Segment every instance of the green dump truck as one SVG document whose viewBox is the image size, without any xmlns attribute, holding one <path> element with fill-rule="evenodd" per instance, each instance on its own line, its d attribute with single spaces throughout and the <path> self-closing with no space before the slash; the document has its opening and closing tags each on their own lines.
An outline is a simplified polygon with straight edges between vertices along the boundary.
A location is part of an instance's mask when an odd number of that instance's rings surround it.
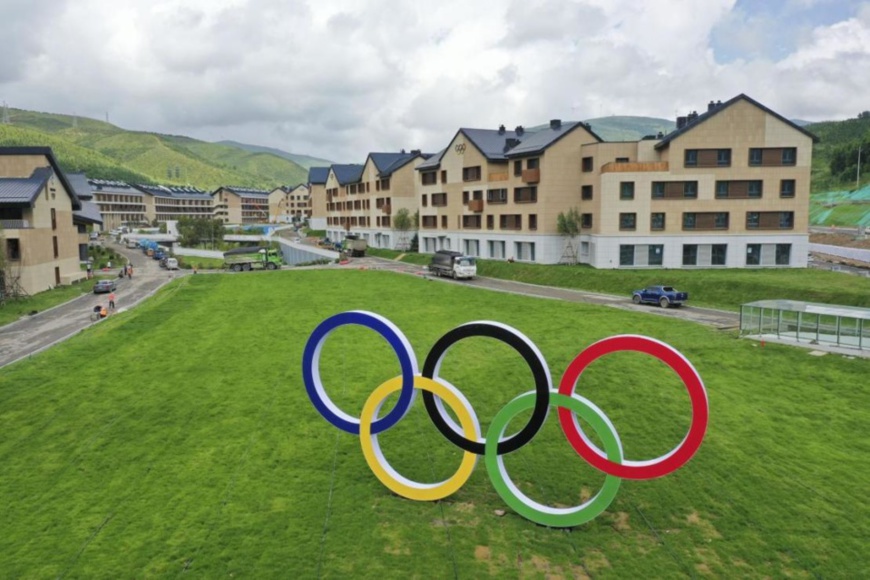
<svg viewBox="0 0 870 580">
<path fill-rule="evenodd" d="M 278 269 L 282 266 L 283 262 L 281 255 L 277 250 L 268 247 L 260 246 L 250 246 L 237 248 L 224 253 L 224 267 L 237 272 L 255 269 L 262 269 L 273 270 Z"/>
</svg>

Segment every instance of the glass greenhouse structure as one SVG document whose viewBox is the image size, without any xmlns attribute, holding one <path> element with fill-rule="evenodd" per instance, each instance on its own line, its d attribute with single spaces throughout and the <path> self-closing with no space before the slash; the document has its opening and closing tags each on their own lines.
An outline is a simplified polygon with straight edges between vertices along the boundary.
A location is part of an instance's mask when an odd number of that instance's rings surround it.
<svg viewBox="0 0 870 580">
<path fill-rule="evenodd" d="M 791 300 L 763 300 L 742 305 L 740 313 L 740 335 L 761 339 L 768 338 L 814 345 L 821 345 L 864 350 L 870 350 L 870 309 L 856 307 L 820 304 Z"/>
</svg>

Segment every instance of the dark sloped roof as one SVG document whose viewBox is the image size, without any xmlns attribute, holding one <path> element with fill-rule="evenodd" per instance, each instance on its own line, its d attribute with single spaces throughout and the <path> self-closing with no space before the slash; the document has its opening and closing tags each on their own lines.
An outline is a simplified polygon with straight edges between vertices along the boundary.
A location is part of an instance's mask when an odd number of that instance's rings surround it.
<svg viewBox="0 0 870 580">
<path fill-rule="evenodd" d="M 511 158 L 539 154 L 568 134 L 579 127 L 583 128 L 595 138 L 599 143 L 603 140 L 593 132 L 589 126 L 579 122 L 569 122 L 567 123 L 562 123 L 559 128 L 547 127 L 536 131 L 530 134 L 526 133 L 522 136 L 519 144 L 505 153 L 506 157 Z"/>
<path fill-rule="evenodd" d="M 363 165 L 357 164 L 348 164 L 344 165 L 332 165 L 331 169 L 339 183 L 339 184 L 343 185 L 360 181 L 364 167 Z"/>
<path fill-rule="evenodd" d="M 59 166 L 50 147 L 0 147 L 0 155 L 14 155 L 18 156 L 33 155 L 41 155 L 45 156 L 56 176 L 57 176 L 71 200 L 73 210 L 81 209 L 81 203 L 66 176 Z"/>
<path fill-rule="evenodd" d="M 146 185 L 140 184 L 135 187 L 146 194 L 158 197 L 166 197 L 178 199 L 210 199 L 212 195 L 207 192 L 191 186 L 175 186 L 153 185 Z"/>
<path fill-rule="evenodd" d="M 382 174 L 390 167 L 400 161 L 406 162 L 415 157 L 415 154 L 407 153 L 401 152 L 403 153 L 370 153 L 369 157 L 373 162 L 378 172 Z"/>
<path fill-rule="evenodd" d="M 89 179 L 88 181 L 91 186 L 92 193 L 95 191 L 101 191 L 109 193 L 122 193 L 132 195 L 141 196 L 142 192 L 126 182 L 120 181 L 103 180 L 97 179 Z"/>
<path fill-rule="evenodd" d="M 461 128 L 459 132 L 465 135 L 468 140 L 472 142 L 477 149 L 489 160 L 506 160 L 505 152 L 514 146 L 521 140 L 515 131 L 504 131 L 484 129 Z M 530 137 L 530 133 L 522 133 L 526 138 Z"/>
<path fill-rule="evenodd" d="M 435 154 L 428 154 L 427 160 L 419 164 L 415 169 L 419 171 L 439 169 L 440 163 L 447 149 L 445 148 Z"/>
<path fill-rule="evenodd" d="M 81 223 L 102 224 L 103 222 L 102 216 L 98 205 L 94 202 L 82 200 L 81 205 L 82 203 L 82 209 L 73 212 L 73 223 Z"/>
<path fill-rule="evenodd" d="M 93 196 L 91 187 L 85 174 L 81 173 L 68 173 L 67 177 L 70 184 L 73 188 L 76 195 L 80 200 L 85 201 L 90 200 Z"/>
<path fill-rule="evenodd" d="M 0 178 L 0 204 L 20 205 L 31 206 L 33 202 L 43 189 L 53 172 L 50 167 L 36 168 L 29 178 Z"/>
<path fill-rule="evenodd" d="M 744 94 L 741 93 L 731 99 L 700 115 L 694 120 L 683 127 L 672 132 L 665 136 L 660 142 L 655 145 L 655 149 L 661 149 L 667 147 L 669 143 L 724 110 L 741 100 L 744 100 L 770 114 L 800 132 L 811 138 L 814 143 L 819 141 L 818 137 L 772 110 Z"/>
<path fill-rule="evenodd" d="M 325 184 L 328 178 L 330 167 L 310 167 L 308 177 L 308 182 L 314 184 Z"/>
</svg>

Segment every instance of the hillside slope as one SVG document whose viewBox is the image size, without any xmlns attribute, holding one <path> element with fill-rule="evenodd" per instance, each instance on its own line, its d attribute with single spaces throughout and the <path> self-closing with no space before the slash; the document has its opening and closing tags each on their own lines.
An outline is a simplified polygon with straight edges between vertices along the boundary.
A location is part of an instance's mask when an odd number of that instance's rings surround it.
<svg viewBox="0 0 870 580">
<path fill-rule="evenodd" d="M 335 162 L 310 156 L 290 153 L 276 148 L 247 144 L 229 140 L 217 142 L 218 145 L 224 145 L 237 148 L 256 153 L 269 153 L 287 159 L 296 163 L 306 169 L 313 167 L 328 167 Z"/>
</svg>

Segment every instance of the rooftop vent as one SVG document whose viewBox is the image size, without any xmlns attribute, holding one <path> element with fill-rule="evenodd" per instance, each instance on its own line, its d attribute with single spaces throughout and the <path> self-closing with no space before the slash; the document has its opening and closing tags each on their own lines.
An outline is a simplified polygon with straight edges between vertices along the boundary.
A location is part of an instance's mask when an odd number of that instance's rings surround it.
<svg viewBox="0 0 870 580">
<path fill-rule="evenodd" d="M 516 127 L 515 132 L 517 136 L 522 136 L 524 133 L 524 129 L 521 125 Z"/>
<path fill-rule="evenodd" d="M 687 124 L 687 117 L 685 116 L 678 116 L 676 120 L 676 127 L 678 130 L 684 128 Z"/>
<path fill-rule="evenodd" d="M 498 129 L 498 133 L 499 135 L 503 135 L 505 133 L 506 129 L 504 125 L 502 124 L 501 124 Z"/>
</svg>

